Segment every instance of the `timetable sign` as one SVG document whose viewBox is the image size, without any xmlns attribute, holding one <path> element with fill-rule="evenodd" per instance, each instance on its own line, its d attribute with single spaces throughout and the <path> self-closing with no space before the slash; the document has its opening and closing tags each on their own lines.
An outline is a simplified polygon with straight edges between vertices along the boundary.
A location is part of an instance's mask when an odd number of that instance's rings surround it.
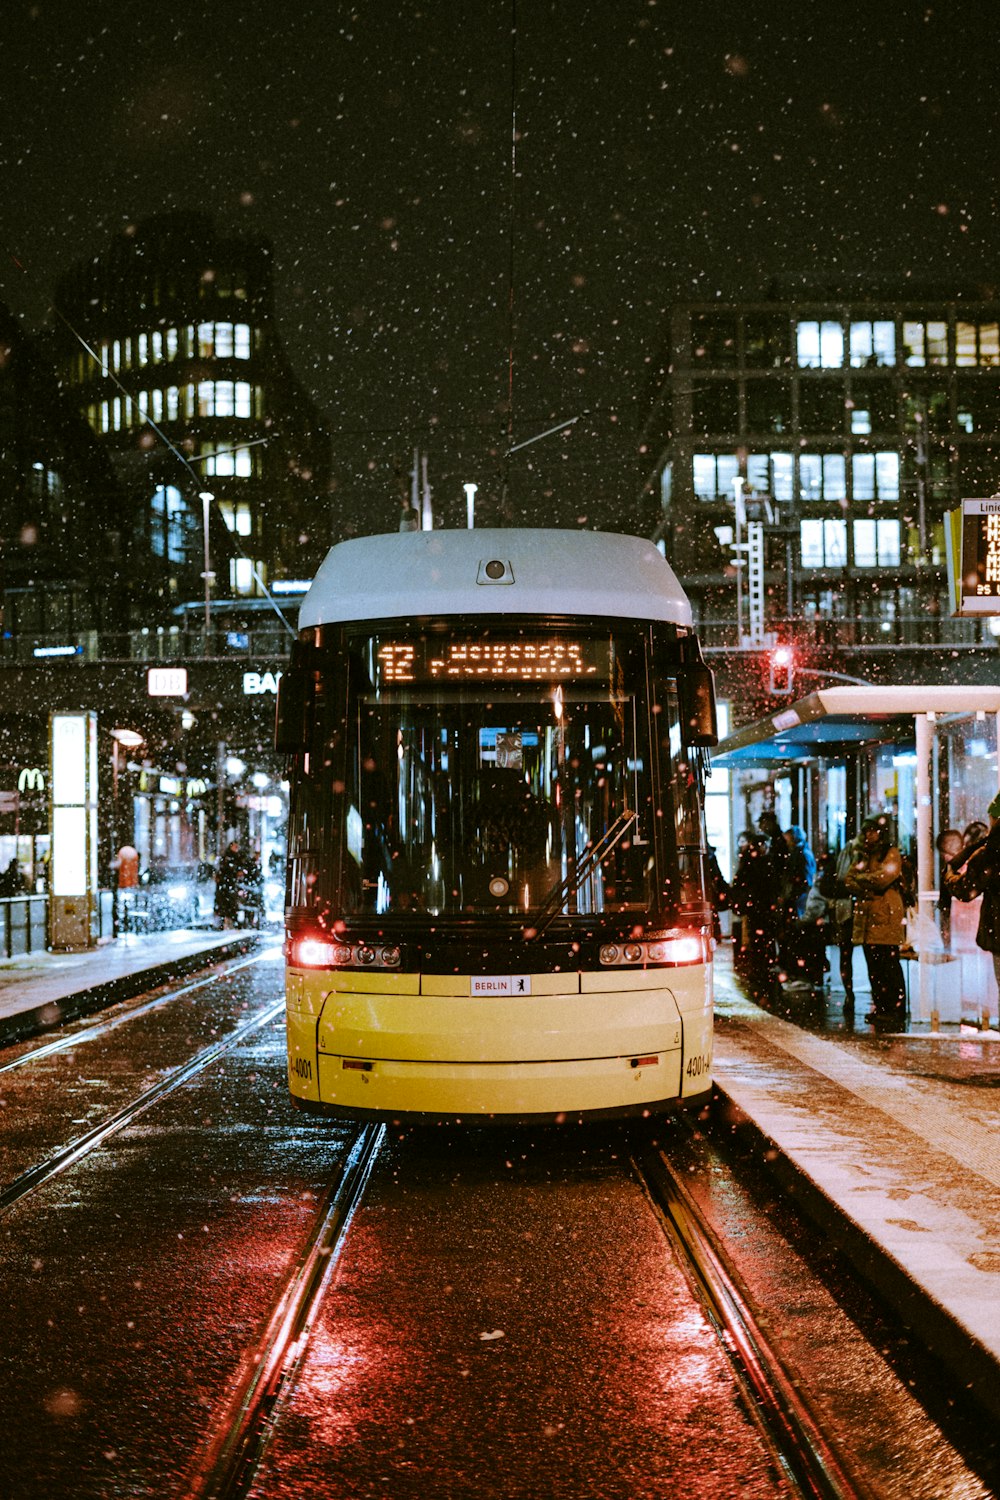
<svg viewBox="0 0 1000 1500">
<path fill-rule="evenodd" d="M 962 501 L 960 585 L 960 614 L 1000 615 L 1000 497 L 985 499 L 966 499 Z"/>
</svg>

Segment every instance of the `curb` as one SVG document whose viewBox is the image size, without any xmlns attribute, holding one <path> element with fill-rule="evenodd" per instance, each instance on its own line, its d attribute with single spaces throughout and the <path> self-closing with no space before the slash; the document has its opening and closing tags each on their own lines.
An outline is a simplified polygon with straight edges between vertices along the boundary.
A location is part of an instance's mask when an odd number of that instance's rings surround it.
<svg viewBox="0 0 1000 1500">
<path fill-rule="evenodd" d="M 1000 1365 L 993 1355 L 959 1319 L 909 1275 L 903 1266 L 856 1222 L 839 1203 L 815 1184 L 726 1092 L 716 1080 L 711 1107 L 713 1120 L 730 1128 L 742 1143 L 763 1156 L 767 1169 L 814 1223 L 821 1227 L 837 1247 L 915 1335 L 946 1366 L 966 1395 L 994 1418 L 1000 1417 Z"/>
<path fill-rule="evenodd" d="M 246 952 L 257 945 L 260 934 L 242 934 L 230 942 L 136 970 L 95 986 L 77 991 L 16 1014 L 0 1019 L 0 1048 L 46 1032 L 77 1018 L 92 1014 L 113 1004 L 133 998 L 147 990 Z"/>
</svg>

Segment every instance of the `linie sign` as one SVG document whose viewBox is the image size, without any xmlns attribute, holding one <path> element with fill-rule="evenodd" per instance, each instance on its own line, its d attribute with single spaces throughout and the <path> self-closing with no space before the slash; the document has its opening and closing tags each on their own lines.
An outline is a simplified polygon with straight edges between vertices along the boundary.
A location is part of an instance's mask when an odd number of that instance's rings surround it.
<svg viewBox="0 0 1000 1500">
<path fill-rule="evenodd" d="M 187 695 L 187 669 L 174 667 L 153 667 L 148 669 L 147 680 L 148 695 L 155 696 L 181 697 Z"/>
</svg>

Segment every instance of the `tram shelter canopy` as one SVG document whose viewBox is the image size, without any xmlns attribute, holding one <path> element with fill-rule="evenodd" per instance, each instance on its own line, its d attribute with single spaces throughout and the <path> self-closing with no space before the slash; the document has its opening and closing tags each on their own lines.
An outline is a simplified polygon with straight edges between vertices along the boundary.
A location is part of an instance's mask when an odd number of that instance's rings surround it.
<svg viewBox="0 0 1000 1500">
<path fill-rule="evenodd" d="M 931 719 L 975 712 L 1000 713 L 1000 686 L 900 685 L 896 686 L 842 686 L 820 689 L 767 717 L 730 733 L 712 754 L 713 767 L 722 769 L 782 765 L 837 756 L 866 746 L 913 740 L 917 716 Z"/>
</svg>

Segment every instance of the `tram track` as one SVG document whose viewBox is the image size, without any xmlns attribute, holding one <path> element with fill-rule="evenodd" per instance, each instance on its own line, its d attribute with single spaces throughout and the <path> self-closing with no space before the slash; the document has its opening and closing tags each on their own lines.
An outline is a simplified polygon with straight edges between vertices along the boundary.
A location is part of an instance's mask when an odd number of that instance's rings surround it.
<svg viewBox="0 0 1000 1500">
<path fill-rule="evenodd" d="M 282 1396 L 293 1388 L 296 1372 L 305 1356 L 313 1318 L 337 1261 L 355 1212 L 362 1199 L 387 1131 L 384 1125 L 366 1125 L 358 1131 L 320 1207 L 309 1238 L 286 1281 L 262 1335 L 247 1354 L 222 1418 L 218 1421 L 194 1464 L 182 1500 L 239 1500 L 250 1492 L 278 1418 Z"/>
<path fill-rule="evenodd" d="M 91 1023 L 77 1031 L 68 1030 L 58 1037 L 26 1050 L 16 1057 L 0 1063 L 0 1076 L 59 1053 L 107 1036 L 119 1027 L 188 997 L 199 990 L 266 959 L 273 950 L 265 950 L 246 957 L 242 956 L 219 966 L 190 983 L 155 996 L 137 1005 L 122 1000 L 123 1009 L 95 1023 Z"/>
<path fill-rule="evenodd" d="M 254 1033 L 274 1021 L 285 1010 L 283 997 L 200 1051 L 196 1055 L 101 1122 L 22 1173 L 0 1190 L 0 1212 L 4 1211 L 83 1158 L 133 1122 L 155 1104 L 172 1093 Z M 176 998 L 176 994 L 163 999 Z"/>
<path fill-rule="evenodd" d="M 660 1148 L 650 1145 L 632 1155 L 632 1166 L 671 1245 L 684 1268 L 727 1355 L 750 1412 L 762 1432 L 778 1466 L 798 1494 L 811 1500 L 871 1500 L 871 1491 L 848 1472 L 787 1371 L 772 1342 L 762 1330 L 727 1263 L 724 1252 L 681 1179 Z"/>
</svg>

